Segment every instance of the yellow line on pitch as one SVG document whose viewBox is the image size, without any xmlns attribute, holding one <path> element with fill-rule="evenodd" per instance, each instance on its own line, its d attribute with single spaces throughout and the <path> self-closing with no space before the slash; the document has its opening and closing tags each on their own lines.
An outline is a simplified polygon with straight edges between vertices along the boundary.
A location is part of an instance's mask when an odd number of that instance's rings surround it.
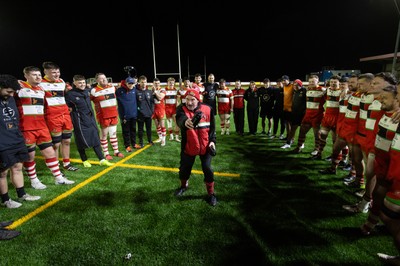
<svg viewBox="0 0 400 266">
<path fill-rule="evenodd" d="M 149 147 L 151 146 L 147 144 L 144 148 L 134 153 L 119 161 L 113 165 L 105 169 L 93 176 L 87 179 L 80 183 L 43 205 L 31 212 L 19 219 L 15 221 L 11 225 L 6 228 L 10 229 L 14 229 L 24 223 L 31 219 L 45 210 L 54 205 L 63 199 L 69 196 L 83 187 L 95 180 L 104 175 L 113 169 L 119 166 L 125 162 Z"/>
<path fill-rule="evenodd" d="M 153 166 L 136 165 L 128 164 L 124 164 L 126 161 L 139 154 L 150 147 L 152 145 L 147 145 L 141 149 L 122 159 L 113 165 L 105 169 L 93 176 L 87 179 L 76 185 L 70 189 L 31 212 L 19 219 L 14 221 L 12 225 L 5 227 L 9 229 L 14 229 L 31 219 L 45 210 L 50 207 L 54 205 L 63 199 L 69 196 L 75 192 L 88 184 L 104 175 L 113 169 L 117 167 L 122 167 L 140 169 L 153 170 L 162 171 L 179 172 L 179 168 L 173 168 Z M 214 175 L 230 177 L 236 178 L 240 178 L 240 174 L 214 172 Z M 197 174 L 203 174 L 203 172 L 199 170 L 192 170 L 192 173 Z M 82 162 L 81 160 L 77 159 L 71 159 L 72 162 Z M 99 161 L 90 161 L 91 164 L 99 164 Z M 43 156 L 36 156 L 39 158 L 44 159 Z"/>
<path fill-rule="evenodd" d="M 179 172 L 179 168 L 173 168 L 154 166 L 137 165 L 133 164 L 122 164 L 118 166 L 120 167 L 124 167 L 128 168 L 141 169 L 151 170 L 162 171 Z M 228 173 L 214 172 L 214 175 L 230 177 L 236 178 L 240 178 L 240 174 Z M 202 170 L 192 170 L 192 173 L 197 174 L 203 174 Z"/>
</svg>

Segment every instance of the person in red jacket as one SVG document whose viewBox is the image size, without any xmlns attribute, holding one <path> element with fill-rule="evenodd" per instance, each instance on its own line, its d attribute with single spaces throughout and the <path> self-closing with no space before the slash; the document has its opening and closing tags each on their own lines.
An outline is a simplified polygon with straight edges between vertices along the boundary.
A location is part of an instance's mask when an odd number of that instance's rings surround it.
<svg viewBox="0 0 400 266">
<path fill-rule="evenodd" d="M 215 206 L 218 202 L 214 193 L 214 172 L 211 166 L 212 155 L 215 155 L 215 145 L 216 141 L 215 124 L 214 116 L 211 111 L 211 107 L 200 102 L 200 93 L 196 90 L 188 89 L 185 95 L 186 103 L 179 106 L 177 110 L 177 115 L 176 117 L 177 123 L 181 130 L 182 134 L 181 150 L 179 174 L 181 185 L 175 192 L 175 196 L 182 196 L 188 187 L 188 183 L 193 165 L 197 156 L 200 157 L 202 168 L 204 175 L 204 180 L 208 194 L 208 202 L 211 206 Z"/>
<path fill-rule="evenodd" d="M 241 81 L 236 79 L 235 83 L 235 87 L 232 91 L 234 98 L 233 112 L 234 118 L 234 122 L 236 130 L 237 133 L 241 136 L 243 136 L 244 132 L 244 128 L 245 108 L 245 104 L 244 95 L 246 91 L 246 90 L 241 87 Z"/>
</svg>

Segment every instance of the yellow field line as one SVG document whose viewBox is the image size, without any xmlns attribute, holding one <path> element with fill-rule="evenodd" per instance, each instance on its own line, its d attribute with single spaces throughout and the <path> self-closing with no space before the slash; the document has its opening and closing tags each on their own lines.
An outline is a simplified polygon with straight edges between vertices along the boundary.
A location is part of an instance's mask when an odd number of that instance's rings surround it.
<svg viewBox="0 0 400 266">
<path fill-rule="evenodd" d="M 174 168 L 151 166 L 124 164 L 123 163 L 142 152 L 152 146 L 147 144 L 145 147 L 141 149 L 122 159 L 113 165 L 105 169 L 91 177 L 85 180 L 43 205 L 19 219 L 15 221 L 10 225 L 5 228 L 10 229 L 14 229 L 31 219 L 45 210 L 50 207 L 54 205 L 63 199 L 69 196 L 78 190 L 95 180 L 99 178 L 113 169 L 117 167 L 121 167 L 141 169 L 163 171 L 179 172 L 179 168 Z M 241 174 L 215 172 L 214 174 L 220 176 L 224 176 L 228 177 L 239 178 Z M 203 172 L 199 170 L 192 170 L 192 173 L 197 174 L 203 174 Z M 82 162 L 81 160 L 77 159 L 71 159 L 72 162 Z M 99 161 L 90 161 L 91 164 L 99 164 Z M 37 156 L 37 158 L 44 158 L 41 156 Z"/>
</svg>

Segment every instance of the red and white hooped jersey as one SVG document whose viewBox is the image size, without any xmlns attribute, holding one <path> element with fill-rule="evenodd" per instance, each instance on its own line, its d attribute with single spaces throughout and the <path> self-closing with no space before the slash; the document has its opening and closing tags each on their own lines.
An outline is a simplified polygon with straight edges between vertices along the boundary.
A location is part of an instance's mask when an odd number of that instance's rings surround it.
<svg viewBox="0 0 400 266">
<path fill-rule="evenodd" d="M 19 112 L 20 120 L 20 127 L 21 131 L 47 129 L 47 125 L 44 116 L 44 105 L 45 91 L 39 86 L 32 87 L 29 83 L 20 80 L 21 89 L 16 92 L 15 97 Z"/>
<path fill-rule="evenodd" d="M 98 85 L 96 87 L 91 90 L 91 98 L 94 103 L 95 107 L 96 115 L 100 115 L 103 118 L 110 118 L 118 116 L 117 104 L 115 92 L 115 87 L 111 85 L 108 85 L 108 86 L 104 88 Z"/>
<path fill-rule="evenodd" d="M 45 115 L 48 117 L 55 117 L 64 115 L 69 113 L 68 107 L 65 101 L 65 91 L 66 83 L 61 79 L 57 80 L 53 82 L 44 77 L 40 85 L 45 92 Z"/>
</svg>

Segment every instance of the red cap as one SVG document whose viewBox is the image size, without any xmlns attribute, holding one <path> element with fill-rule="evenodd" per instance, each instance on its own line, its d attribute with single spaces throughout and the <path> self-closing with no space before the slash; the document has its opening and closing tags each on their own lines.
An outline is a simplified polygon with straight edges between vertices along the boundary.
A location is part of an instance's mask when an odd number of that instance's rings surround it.
<svg viewBox="0 0 400 266">
<path fill-rule="evenodd" d="M 297 83 L 301 88 L 302 86 L 303 85 L 301 80 L 297 79 L 293 81 L 295 82 L 293 83 Z"/>
<path fill-rule="evenodd" d="M 196 98 L 199 102 L 200 100 L 200 95 L 198 91 L 194 89 L 188 89 L 185 94 L 185 98 L 189 95 Z"/>
</svg>

